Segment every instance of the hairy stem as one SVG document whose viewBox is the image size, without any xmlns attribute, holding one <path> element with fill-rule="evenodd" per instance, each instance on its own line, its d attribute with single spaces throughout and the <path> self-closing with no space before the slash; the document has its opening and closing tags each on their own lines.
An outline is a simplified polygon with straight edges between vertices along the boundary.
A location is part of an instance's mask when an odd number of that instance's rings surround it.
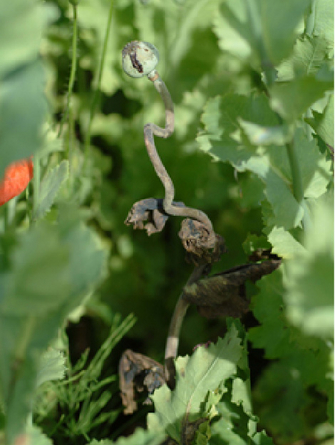
<svg viewBox="0 0 335 445">
<path fill-rule="evenodd" d="M 174 388 L 175 384 L 175 370 L 174 361 L 177 356 L 179 343 L 179 338 L 182 325 L 185 315 L 190 304 L 183 299 L 183 292 L 178 300 L 170 323 L 165 351 L 165 375 L 166 381 L 170 388 Z M 186 285 L 190 285 L 200 279 L 207 265 L 203 265 L 199 266 L 196 266 L 193 271 L 186 284 Z"/>
</svg>

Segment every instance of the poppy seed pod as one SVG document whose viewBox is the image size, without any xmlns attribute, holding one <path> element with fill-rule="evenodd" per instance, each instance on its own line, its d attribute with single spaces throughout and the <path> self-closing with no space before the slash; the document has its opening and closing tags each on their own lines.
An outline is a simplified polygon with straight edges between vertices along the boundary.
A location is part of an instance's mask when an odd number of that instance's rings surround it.
<svg viewBox="0 0 335 445">
<path fill-rule="evenodd" d="M 142 77 L 148 75 L 154 71 L 156 67 L 159 60 L 159 53 L 155 46 L 147 42 L 133 41 L 127 44 L 126 44 L 122 51 L 122 64 L 124 72 L 131 77 L 136 78 Z"/>
</svg>

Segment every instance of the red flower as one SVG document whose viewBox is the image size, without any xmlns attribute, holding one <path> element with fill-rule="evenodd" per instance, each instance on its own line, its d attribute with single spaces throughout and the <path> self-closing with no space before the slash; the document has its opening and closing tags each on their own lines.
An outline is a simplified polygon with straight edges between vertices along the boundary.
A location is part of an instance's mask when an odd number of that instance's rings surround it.
<svg viewBox="0 0 335 445">
<path fill-rule="evenodd" d="M 4 204 L 11 199 L 18 195 L 25 190 L 33 176 L 33 163 L 31 159 L 21 160 L 13 163 L 9 165 L 5 171 L 4 179 L 0 183 L 0 206 Z"/>
</svg>

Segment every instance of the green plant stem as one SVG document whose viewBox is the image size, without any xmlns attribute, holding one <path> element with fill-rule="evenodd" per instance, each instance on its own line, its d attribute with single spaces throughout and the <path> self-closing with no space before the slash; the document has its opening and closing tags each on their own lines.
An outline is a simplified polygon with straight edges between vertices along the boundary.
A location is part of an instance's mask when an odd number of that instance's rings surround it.
<svg viewBox="0 0 335 445">
<path fill-rule="evenodd" d="M 175 383 L 175 370 L 174 361 L 177 356 L 179 343 L 179 338 L 182 325 L 185 315 L 190 304 L 183 299 L 183 292 L 178 299 L 170 324 L 166 343 L 165 354 L 165 379 L 170 388 L 174 389 Z M 186 285 L 190 285 L 200 279 L 207 265 L 196 266 L 193 271 L 186 284 Z"/>
<path fill-rule="evenodd" d="M 34 191 L 33 196 L 33 206 L 32 217 L 32 221 L 34 221 L 35 217 L 35 212 L 36 212 L 39 200 L 40 189 L 40 185 L 41 177 L 40 179 L 41 174 L 40 169 L 40 160 L 38 155 L 34 155 L 34 167 L 33 188 Z"/>
<path fill-rule="evenodd" d="M 67 119 L 71 103 L 71 99 L 73 91 L 77 67 L 77 36 L 78 32 L 77 19 L 77 6 L 72 2 L 73 14 L 73 29 L 72 46 L 72 50 L 71 69 L 67 95 L 67 101 L 65 110 L 63 116 L 61 120 L 59 129 L 58 136 L 60 136 L 62 132 L 64 123 Z"/>
<path fill-rule="evenodd" d="M 315 22 L 316 3 L 316 0 L 312 0 L 310 10 L 311 8 L 311 11 L 308 17 L 306 22 L 306 26 L 305 31 L 307 35 L 312 36 L 314 30 Z"/>
<path fill-rule="evenodd" d="M 8 392 L 8 400 L 7 404 L 10 405 L 10 401 L 14 390 L 19 372 L 22 365 L 25 359 L 27 349 L 36 325 L 37 320 L 35 316 L 29 315 L 25 321 L 21 332 L 15 347 L 12 364 L 11 365 L 12 374 Z"/>
<path fill-rule="evenodd" d="M 84 164 L 86 165 L 87 163 L 89 151 L 91 136 L 91 128 L 94 115 L 95 111 L 98 101 L 101 82 L 103 70 L 108 43 L 109 35 L 111 27 L 111 23 L 113 15 L 114 0 L 110 0 L 110 5 L 107 23 L 102 52 L 99 66 L 98 71 L 98 75 L 96 85 L 93 85 L 94 92 L 93 93 L 93 97 L 90 108 L 88 125 L 86 133 L 85 142 L 85 160 Z"/>
<path fill-rule="evenodd" d="M 299 163 L 294 146 L 294 142 L 291 141 L 286 144 L 286 148 L 289 161 L 292 175 L 293 189 L 293 195 L 300 205 L 303 201 L 304 195 L 302 181 L 301 173 Z"/>
</svg>

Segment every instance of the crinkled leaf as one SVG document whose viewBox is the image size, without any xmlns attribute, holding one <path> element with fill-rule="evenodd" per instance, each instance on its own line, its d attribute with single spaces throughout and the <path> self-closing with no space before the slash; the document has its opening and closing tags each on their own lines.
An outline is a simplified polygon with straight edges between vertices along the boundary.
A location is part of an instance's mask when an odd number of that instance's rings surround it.
<svg viewBox="0 0 335 445">
<path fill-rule="evenodd" d="M 301 77 L 315 75 L 321 67 L 324 61 L 326 60 L 329 49 L 329 42 L 322 35 L 311 37 L 306 35 L 297 40 L 294 46 L 293 52 L 288 59 L 284 60 L 278 68 L 278 80 L 283 82 L 292 80 L 296 77 L 301 78 Z"/>
<path fill-rule="evenodd" d="M 36 387 L 41 386 L 44 382 L 54 380 L 62 380 L 65 376 L 65 358 L 63 353 L 55 349 L 49 349 L 42 355 L 37 376 Z"/>
<path fill-rule="evenodd" d="M 64 160 L 51 170 L 47 172 L 40 185 L 39 198 L 35 208 L 33 214 L 34 219 L 38 219 L 42 217 L 51 207 L 55 199 L 60 188 L 64 182 L 67 178 L 69 173 L 69 161 Z"/>
<path fill-rule="evenodd" d="M 155 413 L 148 414 L 148 422 L 149 430 L 160 430 L 163 426 L 166 430 L 167 434 L 180 443 L 183 424 L 184 421 L 191 422 L 196 419 L 201 419 L 201 405 L 205 400 L 207 393 L 216 389 L 227 379 L 233 376 L 236 372 L 238 363 L 241 357 L 242 351 L 241 341 L 238 336 L 238 332 L 234 324 L 223 339 L 219 339 L 216 345 L 212 344 L 207 347 L 200 347 L 195 351 L 191 357 L 179 357 L 176 362 L 176 369 L 177 373 L 176 382 L 176 387 L 173 392 L 165 385 L 156 390 L 152 398 L 155 405 Z"/>
</svg>

